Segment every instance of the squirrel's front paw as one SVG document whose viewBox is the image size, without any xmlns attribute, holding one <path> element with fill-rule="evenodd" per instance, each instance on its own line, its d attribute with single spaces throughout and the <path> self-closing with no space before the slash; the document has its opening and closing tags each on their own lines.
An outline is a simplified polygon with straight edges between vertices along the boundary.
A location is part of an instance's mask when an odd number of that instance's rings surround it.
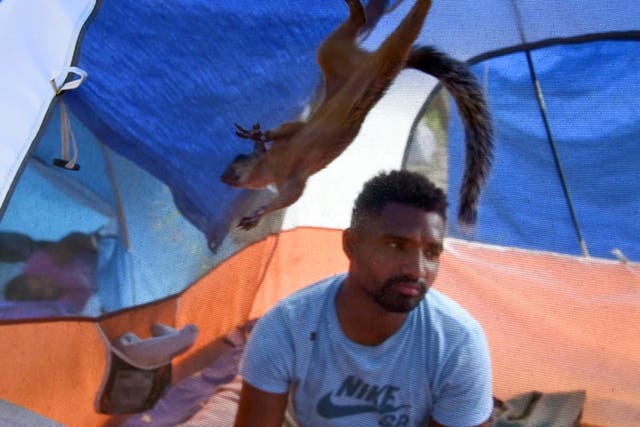
<svg viewBox="0 0 640 427">
<path fill-rule="evenodd" d="M 254 228 L 258 223 L 264 214 L 265 210 L 263 207 L 254 211 L 251 215 L 243 217 L 238 223 L 238 227 L 243 228 L 241 229 L 248 230 Z"/>
</svg>

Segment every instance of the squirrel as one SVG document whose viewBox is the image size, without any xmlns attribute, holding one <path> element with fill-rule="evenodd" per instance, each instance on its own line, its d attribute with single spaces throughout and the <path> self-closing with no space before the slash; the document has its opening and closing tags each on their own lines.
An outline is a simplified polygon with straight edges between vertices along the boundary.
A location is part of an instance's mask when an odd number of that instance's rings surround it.
<svg viewBox="0 0 640 427">
<path fill-rule="evenodd" d="M 414 46 L 431 6 L 431 0 L 417 0 L 398 26 L 375 51 L 369 52 L 358 46 L 357 37 L 366 24 L 365 10 L 359 0 L 345 0 L 350 10 L 349 17 L 323 41 L 317 51 L 317 61 L 323 74 L 323 94 L 306 121 L 286 122 L 271 130 L 263 131 L 258 123 L 248 130 L 236 124 L 236 136 L 254 141 L 253 153 L 238 155 L 221 175 L 221 181 L 234 188 L 259 189 L 274 183 L 278 193 L 274 199 L 242 218 L 237 226 L 246 230 L 254 228 L 264 215 L 291 205 L 301 197 L 309 177 L 324 168 L 342 153 L 356 137 L 367 114 L 380 99 L 400 72 L 406 68 L 412 68 L 435 76 L 453 96 L 461 112 L 466 134 L 466 165 L 460 196 L 459 221 L 465 224 L 475 224 L 479 194 L 490 169 L 493 145 L 491 119 L 483 93 L 467 65 L 429 46 Z"/>
</svg>

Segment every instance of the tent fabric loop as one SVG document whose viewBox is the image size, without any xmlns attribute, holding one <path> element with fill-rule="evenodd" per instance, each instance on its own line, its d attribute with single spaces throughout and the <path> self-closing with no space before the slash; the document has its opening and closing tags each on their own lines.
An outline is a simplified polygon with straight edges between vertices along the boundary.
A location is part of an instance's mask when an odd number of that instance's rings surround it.
<svg viewBox="0 0 640 427">
<path fill-rule="evenodd" d="M 56 95 L 60 95 L 63 91 L 75 89 L 79 87 L 84 81 L 87 78 L 88 74 L 86 71 L 78 67 L 72 66 L 73 67 L 68 67 L 60 71 L 55 72 L 51 78 L 50 82 L 54 91 Z M 64 76 L 64 83 L 58 85 L 58 79 Z M 67 81 L 70 74 L 77 76 Z"/>
</svg>

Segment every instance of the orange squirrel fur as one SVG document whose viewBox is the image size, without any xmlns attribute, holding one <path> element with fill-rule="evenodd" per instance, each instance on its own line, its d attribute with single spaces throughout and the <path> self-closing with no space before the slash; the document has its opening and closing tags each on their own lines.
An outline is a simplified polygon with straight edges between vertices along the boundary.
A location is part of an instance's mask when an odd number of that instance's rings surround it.
<svg viewBox="0 0 640 427">
<path fill-rule="evenodd" d="M 492 145 L 491 122 L 484 98 L 476 80 L 465 65 L 430 47 L 414 47 L 431 5 L 431 0 L 417 0 L 400 24 L 374 52 L 368 52 L 358 46 L 356 39 L 366 22 L 364 7 L 359 0 L 345 0 L 351 10 L 347 20 L 325 39 L 318 49 L 317 59 L 323 74 L 323 96 L 306 121 L 286 122 L 274 129 L 263 132 L 258 124 L 249 130 L 236 125 L 238 137 L 254 140 L 254 152 L 237 156 L 220 177 L 223 182 L 237 188 L 258 189 L 274 183 L 279 194 L 271 201 L 241 219 L 238 226 L 244 229 L 250 229 L 256 226 L 262 216 L 292 204 L 302 196 L 308 178 L 337 158 L 356 137 L 367 114 L 380 99 L 403 68 L 412 68 L 434 75 L 453 96 L 460 109 L 465 124 L 467 153 L 466 168 L 462 186 L 459 217 L 462 223 L 473 224 L 476 218 L 476 207 L 481 187 L 490 168 Z"/>
</svg>

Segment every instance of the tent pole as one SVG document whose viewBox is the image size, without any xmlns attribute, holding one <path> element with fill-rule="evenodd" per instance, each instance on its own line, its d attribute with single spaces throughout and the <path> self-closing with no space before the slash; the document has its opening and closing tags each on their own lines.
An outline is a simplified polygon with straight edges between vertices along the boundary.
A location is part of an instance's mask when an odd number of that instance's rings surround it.
<svg viewBox="0 0 640 427">
<path fill-rule="evenodd" d="M 582 234 L 576 213 L 574 209 L 567 182 L 565 178 L 556 146 L 551 130 L 540 84 L 536 74 L 532 59 L 530 50 L 526 49 L 525 52 L 533 85 L 536 93 L 538 104 L 551 150 L 553 155 L 557 171 L 562 185 L 563 190 L 581 249 L 584 257 L 589 257 L 587 246 Z"/>
<path fill-rule="evenodd" d="M 122 202 L 114 169 L 108 152 L 105 146 L 102 142 L 98 141 L 98 145 L 100 146 L 107 169 L 108 173 L 113 189 L 117 210 L 118 219 L 125 249 L 128 253 L 130 249 L 130 242 L 129 235 Z"/>
<path fill-rule="evenodd" d="M 536 94 L 538 105 L 544 125 L 547 137 L 553 156 L 562 187 L 568 206 L 576 234 L 582 253 L 584 257 L 589 257 L 587 245 L 582 235 L 578 219 L 572 201 L 568 185 L 565 178 L 553 135 L 550 126 L 542 89 L 535 70 L 530 49 L 524 49 L 532 82 Z M 526 45 L 526 41 L 520 12 L 516 1 L 512 1 L 516 14 L 516 19 L 521 39 L 523 45 Z"/>
</svg>

